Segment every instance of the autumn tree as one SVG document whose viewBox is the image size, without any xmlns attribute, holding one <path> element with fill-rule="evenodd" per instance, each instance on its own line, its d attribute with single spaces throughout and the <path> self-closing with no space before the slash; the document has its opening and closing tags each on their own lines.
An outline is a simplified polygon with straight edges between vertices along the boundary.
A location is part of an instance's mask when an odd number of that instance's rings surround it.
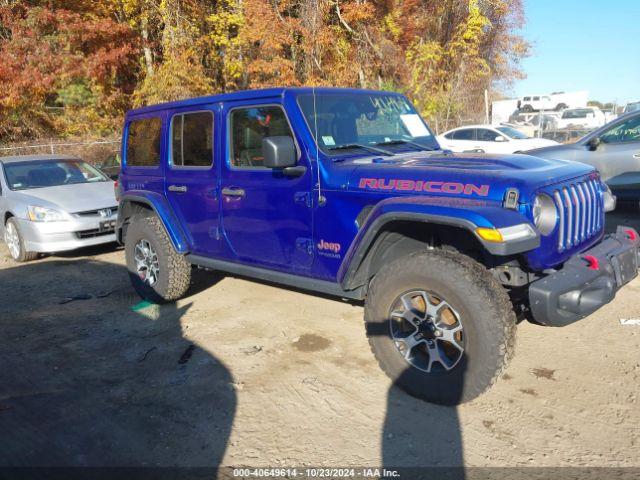
<svg viewBox="0 0 640 480">
<path fill-rule="evenodd" d="M 32 137 L 50 131 L 63 131 L 69 133 L 111 131 L 116 127 L 114 120 L 127 104 L 126 96 L 134 91 L 136 66 L 135 37 L 128 28 L 107 18 L 85 18 L 79 14 L 66 10 L 38 7 L 28 8 L 20 4 L 0 8 L 0 108 L 0 134 L 4 138 Z"/>
<path fill-rule="evenodd" d="M 67 134 L 89 130 L 114 128 L 128 107 L 246 88 L 305 85 L 352 86 L 405 92 L 432 124 L 441 130 L 467 120 L 482 117 L 484 89 L 501 92 L 520 76 L 519 61 L 528 53 L 528 45 L 516 33 L 524 21 L 522 0 L 106 0 L 99 2 L 89 0 L 0 0 L 0 87 L 4 90 L 0 102 L 0 134 L 22 137 L 36 136 L 46 131 Z"/>
</svg>

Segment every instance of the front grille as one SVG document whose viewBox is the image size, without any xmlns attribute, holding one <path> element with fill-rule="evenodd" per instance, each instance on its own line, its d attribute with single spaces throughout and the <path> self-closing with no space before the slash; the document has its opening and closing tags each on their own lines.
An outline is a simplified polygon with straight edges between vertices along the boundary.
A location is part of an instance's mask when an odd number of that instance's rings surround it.
<svg viewBox="0 0 640 480">
<path fill-rule="evenodd" d="M 94 229 L 75 232 L 76 237 L 79 239 L 84 239 L 97 237 L 107 235 L 113 234 L 116 230 L 114 228 L 104 229 L 106 230 Z"/>
<path fill-rule="evenodd" d="M 557 251 L 564 251 L 576 246 L 600 232 L 603 220 L 603 206 L 599 184 L 595 179 L 588 179 L 559 187 L 552 193 L 559 214 Z"/>
<path fill-rule="evenodd" d="M 117 213 L 119 207 L 115 206 L 114 207 L 106 208 L 105 209 L 93 210 L 78 212 L 74 214 L 81 217 L 87 217 L 100 216 L 100 211 L 103 210 L 111 210 L 113 214 Z"/>
</svg>

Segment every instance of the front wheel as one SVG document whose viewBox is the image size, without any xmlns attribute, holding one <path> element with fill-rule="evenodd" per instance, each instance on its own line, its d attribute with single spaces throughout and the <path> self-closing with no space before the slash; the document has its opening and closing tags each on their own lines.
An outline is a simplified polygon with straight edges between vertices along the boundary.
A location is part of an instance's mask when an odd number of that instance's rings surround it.
<svg viewBox="0 0 640 480">
<path fill-rule="evenodd" d="M 430 402 L 447 405 L 456 405 L 473 399 L 490 387 L 501 373 L 512 355 L 515 341 L 516 319 L 507 293 L 486 269 L 471 259 L 456 252 L 441 250 L 434 250 L 409 255 L 387 265 L 381 269 L 372 281 L 365 307 L 365 318 L 370 345 L 381 367 L 396 385 L 411 395 Z"/>
<path fill-rule="evenodd" d="M 11 217 L 7 221 L 5 225 L 4 238 L 6 244 L 9 250 L 11 257 L 17 262 L 25 262 L 37 259 L 38 253 L 29 251 L 26 250 L 25 243 L 15 218 Z"/>
<path fill-rule="evenodd" d="M 191 278 L 191 266 L 184 257 L 175 251 L 167 234 L 159 219 L 155 216 L 140 217 L 136 216 L 131 221 L 127 229 L 125 241 L 125 256 L 130 279 L 134 288 L 140 296 L 155 303 L 163 303 L 177 300 L 184 296 L 189 287 Z"/>
</svg>

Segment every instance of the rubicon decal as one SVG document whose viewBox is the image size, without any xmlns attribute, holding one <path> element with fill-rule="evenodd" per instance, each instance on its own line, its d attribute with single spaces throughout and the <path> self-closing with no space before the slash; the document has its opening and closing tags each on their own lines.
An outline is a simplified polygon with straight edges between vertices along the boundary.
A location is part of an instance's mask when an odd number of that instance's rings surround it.
<svg viewBox="0 0 640 480">
<path fill-rule="evenodd" d="M 466 183 L 417 180 L 394 179 L 361 178 L 359 184 L 359 188 L 364 189 L 384 191 L 407 191 L 424 192 L 444 194 L 458 194 L 469 195 L 488 196 L 490 187 L 487 185 L 465 184 Z"/>
</svg>

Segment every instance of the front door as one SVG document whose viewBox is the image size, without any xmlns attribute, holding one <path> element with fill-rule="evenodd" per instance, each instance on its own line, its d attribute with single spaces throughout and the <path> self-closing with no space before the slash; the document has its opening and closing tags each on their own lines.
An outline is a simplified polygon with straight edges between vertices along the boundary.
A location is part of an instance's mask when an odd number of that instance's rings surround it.
<svg viewBox="0 0 640 480">
<path fill-rule="evenodd" d="M 219 207 L 217 166 L 215 160 L 214 110 L 203 109 L 198 111 L 178 110 L 172 112 L 168 119 L 168 131 L 166 177 L 165 191 L 172 207 L 180 220 L 189 241 L 191 253 L 210 256 L 220 253 L 221 235 L 219 220 Z"/>
<path fill-rule="evenodd" d="M 271 136 L 291 136 L 300 145 L 294 135 L 283 107 L 278 104 L 251 105 L 236 103 L 225 107 L 227 148 L 226 159 L 222 169 L 221 200 L 222 218 L 224 233 L 235 258 L 242 263 L 301 273 L 311 265 L 313 258 L 312 227 L 312 174 L 309 161 L 302 149 L 298 148 L 298 164 L 307 168 L 300 176 L 288 177 L 280 171 L 265 167 L 262 150 L 262 139 Z"/>
<path fill-rule="evenodd" d="M 604 180 L 621 200 L 628 199 L 637 199 L 640 186 L 640 114 L 614 126 L 600 135 L 601 143 L 595 151 L 589 152 L 590 162 L 598 168 Z"/>
</svg>

